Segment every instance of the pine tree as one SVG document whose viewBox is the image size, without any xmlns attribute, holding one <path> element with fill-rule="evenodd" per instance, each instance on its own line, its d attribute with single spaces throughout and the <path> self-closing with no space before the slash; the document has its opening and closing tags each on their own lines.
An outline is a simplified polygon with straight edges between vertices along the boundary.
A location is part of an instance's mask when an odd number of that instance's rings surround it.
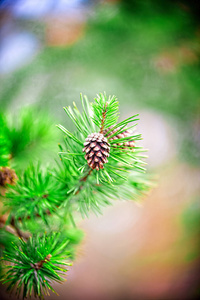
<svg viewBox="0 0 200 300">
<path fill-rule="evenodd" d="M 21 119 L 21 124 L 10 126 L 4 116 L 0 118 L 1 125 L 0 144 L 0 181 L 3 206 L 3 210 L 0 221 L 1 226 L 0 234 L 2 249 L 1 261 L 2 265 L 1 279 L 7 286 L 9 292 L 14 292 L 23 298 L 33 295 L 41 299 L 48 294 L 49 289 L 55 292 L 51 285 L 53 281 L 62 282 L 64 273 L 75 257 L 75 244 L 79 243 L 82 237 L 81 231 L 75 225 L 79 212 L 82 217 L 89 217 L 89 213 L 101 214 L 104 206 L 112 204 L 114 199 L 121 199 L 134 200 L 147 191 L 150 185 L 145 173 L 143 158 L 145 158 L 144 149 L 139 146 L 138 142 L 141 138 L 140 134 L 135 133 L 135 122 L 139 120 L 137 114 L 118 123 L 119 113 L 119 104 L 115 96 L 108 97 L 104 94 L 98 94 L 93 103 L 89 103 L 86 96 L 81 95 L 82 111 L 81 113 L 74 102 L 73 108 L 69 107 L 64 108 L 67 115 L 75 125 L 75 131 L 71 132 L 61 125 L 56 126 L 64 133 L 63 144 L 59 144 L 59 153 L 55 168 L 46 168 L 40 163 L 31 163 L 23 170 L 19 167 L 11 168 L 12 161 L 18 154 L 22 153 L 33 143 L 37 144 L 49 123 L 45 120 L 38 118 L 38 122 L 33 124 L 31 117 L 27 115 Z"/>
</svg>

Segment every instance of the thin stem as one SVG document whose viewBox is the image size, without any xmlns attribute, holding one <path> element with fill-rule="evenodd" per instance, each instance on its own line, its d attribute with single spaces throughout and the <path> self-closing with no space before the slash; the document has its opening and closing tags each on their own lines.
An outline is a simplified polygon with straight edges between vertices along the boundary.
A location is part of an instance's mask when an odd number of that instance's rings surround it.
<svg viewBox="0 0 200 300">
<path fill-rule="evenodd" d="M 81 177 L 80 182 L 85 182 L 90 174 L 92 173 L 93 169 L 90 169 L 88 173 L 82 178 Z M 83 184 L 81 184 L 75 194 L 76 196 L 78 194 L 83 187 Z"/>
<path fill-rule="evenodd" d="M 88 173 L 82 178 L 81 177 L 80 181 L 84 181 L 85 182 L 86 181 L 88 177 L 91 173 L 93 169 L 90 169 Z"/>
<path fill-rule="evenodd" d="M 5 226 L 5 222 L 0 221 L 0 228 L 5 228 L 6 231 L 14 235 L 16 235 L 16 232 L 14 228 L 13 227 L 6 225 L 8 226 Z"/>
<path fill-rule="evenodd" d="M 105 121 L 107 110 L 107 103 L 106 101 L 104 112 L 103 110 L 102 117 L 100 131 L 101 135 L 102 134 L 104 130 Z"/>
<path fill-rule="evenodd" d="M 43 213 L 50 216 L 51 214 L 52 213 L 48 210 L 47 210 Z M 37 213 L 35 215 L 35 217 L 41 218 L 40 217 L 42 216 Z M 22 223 L 23 219 L 24 218 L 19 217 L 18 220 L 19 221 L 21 221 Z M 28 216 L 24 219 L 29 220 L 32 218 L 29 216 Z M 57 208 L 59 207 L 57 206 L 56 206 Z"/>
<path fill-rule="evenodd" d="M 15 220 L 16 219 L 12 216 L 10 224 L 13 226 L 16 232 L 19 237 L 24 239 L 25 241 L 28 237 L 28 235 L 19 229 L 16 224 Z"/>
<path fill-rule="evenodd" d="M 46 262 L 51 260 L 49 259 L 53 256 L 50 254 L 48 254 L 44 259 L 33 265 L 34 269 L 37 270 L 41 269 L 44 263 L 46 263 Z"/>
</svg>

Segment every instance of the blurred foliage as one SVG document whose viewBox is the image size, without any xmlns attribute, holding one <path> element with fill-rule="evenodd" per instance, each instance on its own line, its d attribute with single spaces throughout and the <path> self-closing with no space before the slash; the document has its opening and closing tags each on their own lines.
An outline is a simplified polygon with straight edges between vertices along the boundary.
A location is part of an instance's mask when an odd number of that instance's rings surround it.
<svg viewBox="0 0 200 300">
<path fill-rule="evenodd" d="M 10 165 L 15 168 L 16 172 L 21 172 L 29 163 L 31 160 L 32 162 L 36 159 L 47 163 L 57 149 L 56 150 L 57 146 L 54 141 L 56 137 L 59 141 L 59 134 L 55 127 L 52 118 L 44 111 L 39 110 L 35 107 L 31 106 L 31 107 L 24 108 L 19 111 L 10 113 L 5 112 L 0 114 L 0 123 L 1 127 L 0 138 L 1 147 L 0 152 L 1 166 Z"/>
<path fill-rule="evenodd" d="M 182 217 L 182 221 L 184 225 L 186 234 L 192 232 L 193 236 L 199 236 L 200 232 L 200 210 L 199 199 L 197 198 L 195 199 L 194 199 L 192 203 L 187 207 L 185 209 L 183 212 Z"/>
<path fill-rule="evenodd" d="M 183 226 L 183 230 L 182 239 L 185 245 L 186 244 L 191 246 L 189 248 L 188 246 L 187 254 L 185 258 L 186 261 L 193 262 L 197 265 L 199 265 L 200 257 L 199 249 L 200 247 L 200 238 L 199 240 L 200 232 L 200 212 L 199 197 L 194 198 L 196 199 L 192 199 L 192 202 L 188 205 L 186 206 L 181 215 L 181 221 Z"/>
<path fill-rule="evenodd" d="M 153 5 L 153 9 L 163 14 L 168 13 L 173 10 L 179 8 L 181 8 L 187 11 L 188 11 L 196 17 L 198 19 L 195 21 L 199 21 L 199 17 L 200 7 L 199 1 L 193 0 L 180 0 L 182 1 L 176 0 L 161 1 L 159 0 L 145 0 L 141 2 L 142 1 L 136 0 L 121 0 L 121 5 L 122 9 L 125 9 L 127 13 L 132 13 L 138 10 L 148 8 Z"/>
<path fill-rule="evenodd" d="M 10 142 L 8 137 L 6 133 L 6 126 L 5 121 L 2 115 L 0 115 L 0 129 L 1 127 L 0 136 L 0 166 L 7 166 L 9 161 L 10 155 Z"/>
</svg>

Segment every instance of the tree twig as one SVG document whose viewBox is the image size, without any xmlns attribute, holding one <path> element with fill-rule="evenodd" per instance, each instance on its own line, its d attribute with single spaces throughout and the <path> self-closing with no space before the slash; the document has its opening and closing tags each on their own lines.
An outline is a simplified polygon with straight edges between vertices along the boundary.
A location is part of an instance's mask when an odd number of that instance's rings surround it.
<svg viewBox="0 0 200 300">
<path fill-rule="evenodd" d="M 104 130 L 104 126 L 107 110 L 107 101 L 105 107 L 105 108 L 102 114 L 102 118 L 101 122 L 100 133 L 102 134 Z"/>
<path fill-rule="evenodd" d="M 10 224 L 12 225 L 10 226 L 13 226 L 16 232 L 19 237 L 24 239 L 25 241 L 29 236 L 29 235 L 19 229 L 16 224 L 15 220 L 16 219 L 12 216 Z"/>
<path fill-rule="evenodd" d="M 91 173 L 93 170 L 94 169 L 90 169 L 88 173 L 83 177 L 80 179 L 80 182 L 85 182 L 86 181 L 88 177 Z M 76 196 L 78 194 L 83 187 L 83 183 L 82 186 L 81 184 L 75 194 Z"/>
<path fill-rule="evenodd" d="M 50 258 L 53 256 L 50 254 L 48 254 L 44 259 L 33 265 L 31 266 L 36 270 L 38 270 L 42 268 L 43 264 L 47 262 L 48 261 L 50 261 Z"/>
</svg>

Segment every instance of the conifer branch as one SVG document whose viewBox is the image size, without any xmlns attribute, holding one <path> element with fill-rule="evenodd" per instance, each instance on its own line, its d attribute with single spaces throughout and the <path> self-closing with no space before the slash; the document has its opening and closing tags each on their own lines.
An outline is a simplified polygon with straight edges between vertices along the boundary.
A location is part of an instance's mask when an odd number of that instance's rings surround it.
<svg viewBox="0 0 200 300">
<path fill-rule="evenodd" d="M 35 235 L 26 241 L 21 239 L 16 243 L 12 243 L 9 247 L 5 249 L 2 259 L 13 264 L 12 267 L 7 267 L 8 269 L 4 281 L 9 284 L 7 288 L 8 291 L 13 291 L 14 287 L 16 287 L 16 294 L 19 296 L 22 291 L 23 293 L 23 299 L 31 295 L 33 290 L 35 298 L 36 297 L 42 298 L 43 296 L 48 294 L 48 288 L 55 292 L 51 285 L 52 280 L 59 282 L 65 280 L 61 277 L 67 270 L 61 266 L 68 266 L 72 264 L 63 262 L 63 260 L 69 257 L 67 247 L 69 240 L 67 239 L 62 240 L 59 233 L 52 233 L 50 236 L 45 234 L 43 235 Z"/>
<path fill-rule="evenodd" d="M 50 261 L 50 259 L 52 256 L 53 255 L 49 254 L 42 260 L 41 260 L 37 263 L 32 265 L 34 269 L 38 270 L 42 268 L 44 263 L 47 263 L 45 262 Z"/>
<path fill-rule="evenodd" d="M 12 215 L 10 223 L 12 227 L 13 226 L 16 232 L 19 237 L 19 238 L 23 238 L 25 240 L 29 237 L 17 227 L 19 226 L 16 225 L 15 219 Z"/>
<path fill-rule="evenodd" d="M 65 108 L 66 112 L 75 125 L 78 130 L 72 134 L 61 125 L 57 126 L 65 133 L 65 143 L 64 148 L 60 145 L 61 152 L 59 153 L 65 172 L 66 179 L 71 171 L 74 175 L 71 184 L 68 179 L 68 190 L 69 199 L 66 199 L 66 208 L 74 210 L 74 204 L 82 215 L 88 216 L 88 211 L 91 210 L 96 213 L 101 213 L 100 207 L 109 203 L 109 197 L 115 197 L 115 189 L 117 192 L 117 198 L 119 198 L 121 192 L 119 187 L 124 185 L 134 171 L 136 177 L 135 171 L 144 173 L 143 162 L 140 157 L 140 152 L 145 150 L 138 146 L 137 142 L 142 136 L 133 132 L 129 135 L 128 130 L 135 128 L 135 124 L 130 126 L 129 124 L 138 120 L 138 115 L 135 115 L 117 124 L 119 112 L 119 106 L 115 96 L 107 97 L 104 93 L 96 96 L 94 103 L 89 104 L 86 97 L 81 97 L 83 108 L 82 115 L 74 103 L 74 111 L 70 108 Z M 105 144 L 105 148 L 110 147 L 110 157 L 103 157 L 105 164 L 95 164 L 90 158 L 93 154 L 92 146 L 108 155 L 108 150 L 104 151 L 100 142 L 104 134 L 111 145 Z M 148 184 L 139 187 L 135 186 L 134 190 L 138 190 L 138 195 L 148 189 Z M 87 163 L 92 171 L 80 178 L 83 172 L 88 168 Z M 57 175 L 63 183 L 65 180 L 63 176 Z M 97 143 L 96 144 L 95 139 L 99 139 Z M 83 129 L 79 129 L 81 124 Z M 103 130 L 102 137 L 100 131 Z M 85 153 L 82 154 L 82 148 Z M 100 197 L 97 196 L 102 193 Z M 90 153 L 90 157 L 87 153 Z"/>
<path fill-rule="evenodd" d="M 86 181 L 88 177 L 92 172 L 92 169 L 90 169 L 88 173 L 82 178 L 81 177 L 80 181 Z"/>
<path fill-rule="evenodd" d="M 86 175 L 80 179 L 80 182 L 86 182 L 87 178 L 89 177 L 92 172 L 92 169 L 90 169 Z M 76 191 L 75 195 L 77 195 L 83 187 L 85 185 L 81 184 L 83 185 L 80 185 L 78 190 Z"/>
<path fill-rule="evenodd" d="M 62 275 L 67 271 L 66 267 L 71 264 L 64 261 L 74 257 L 73 245 L 81 239 L 75 238 L 70 240 L 70 235 L 66 237 L 66 229 L 62 230 L 64 222 L 58 227 L 54 221 L 55 217 L 66 223 L 76 232 L 78 232 L 72 215 L 78 211 L 82 217 L 88 216 L 91 211 L 97 214 L 101 214 L 101 208 L 111 204 L 112 200 L 119 199 L 134 200 L 146 192 L 150 185 L 145 173 L 143 157 L 141 153 L 145 150 L 138 145 L 141 135 L 135 132 L 135 123 L 138 119 L 138 115 L 132 116 L 118 123 L 119 111 L 119 104 L 115 96 L 108 97 L 104 94 L 98 94 L 93 103 L 89 103 L 86 96 L 81 95 L 82 111 L 81 113 L 74 102 L 72 107 L 65 107 L 64 110 L 75 126 L 76 130 L 71 132 L 61 124 L 57 126 L 64 134 L 64 144 L 59 146 L 59 156 L 60 160 L 54 168 L 46 169 L 41 164 L 35 165 L 31 164 L 21 173 L 16 183 L 9 178 L 5 179 L 5 174 L 1 174 L 0 180 L 2 185 L 6 184 L 6 192 L 3 198 L 4 208 L 8 215 L 8 219 L 0 229 L 0 234 L 5 237 L 2 243 L 5 249 L 1 260 L 12 264 L 7 266 L 8 271 L 4 276 L 3 282 L 8 284 L 8 291 L 15 289 L 18 296 L 22 293 L 23 299 L 32 295 L 41 298 L 48 293 L 49 289 L 55 292 L 51 285 L 52 281 L 63 281 Z M 17 130 L 9 129 L 4 125 L 3 135 L 0 135 L 0 145 L 4 145 L 0 150 L 0 167 L 8 168 L 8 161 L 9 153 L 14 153 L 12 160 L 21 153 L 28 145 L 32 137 L 38 140 L 40 129 L 44 134 L 46 127 L 37 122 L 35 134 L 28 133 L 18 144 L 19 135 L 31 131 L 31 122 L 26 114 Z M 9 228 L 12 228 L 8 243 L 6 239 L 8 234 L 5 224 L 9 224 Z M 34 233 L 41 229 L 41 223 L 47 233 Z M 6 169 L 7 174 L 11 174 L 10 169 Z M 12 181 L 17 184 L 11 186 Z M 64 215 L 66 220 L 62 220 Z M 30 232 L 30 237 L 26 232 Z M 25 126 L 28 121 L 28 127 Z"/>
<path fill-rule="evenodd" d="M 105 107 L 102 113 L 102 118 L 101 122 L 100 133 L 102 134 L 104 130 L 105 118 L 106 120 L 107 107 L 108 103 L 106 101 Z"/>
</svg>

